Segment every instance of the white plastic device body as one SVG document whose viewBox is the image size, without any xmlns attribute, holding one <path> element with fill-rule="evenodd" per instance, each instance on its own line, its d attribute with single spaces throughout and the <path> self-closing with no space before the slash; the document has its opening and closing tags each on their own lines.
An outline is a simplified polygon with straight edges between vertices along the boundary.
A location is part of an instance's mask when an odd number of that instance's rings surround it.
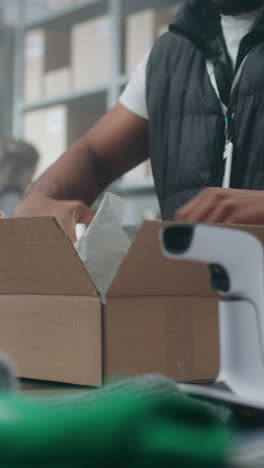
<svg viewBox="0 0 264 468">
<path fill-rule="evenodd" d="M 212 267 L 212 273 L 218 269 L 224 273 L 224 292 L 219 282 L 219 291 L 223 297 L 219 302 L 220 363 L 220 368 L 217 381 L 226 384 L 230 390 L 242 399 L 264 402 L 264 250 L 260 241 L 254 236 L 248 233 L 233 229 L 202 224 L 192 225 L 175 224 L 167 227 L 161 232 L 161 246 L 165 255 L 170 258 L 197 261 L 206 263 Z"/>
</svg>

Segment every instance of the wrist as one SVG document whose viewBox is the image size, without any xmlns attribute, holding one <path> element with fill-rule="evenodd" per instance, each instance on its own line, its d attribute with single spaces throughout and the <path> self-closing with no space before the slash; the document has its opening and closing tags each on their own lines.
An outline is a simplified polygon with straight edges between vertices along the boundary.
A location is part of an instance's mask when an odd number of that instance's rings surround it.
<svg viewBox="0 0 264 468">
<path fill-rule="evenodd" d="M 55 200 L 40 192 L 34 192 L 28 192 L 24 197 L 18 204 L 15 210 L 16 216 L 27 216 L 31 215 L 31 216 L 44 214 L 48 215 L 49 214 L 53 214 L 54 209 L 53 211 L 52 206 L 54 201 Z"/>
</svg>

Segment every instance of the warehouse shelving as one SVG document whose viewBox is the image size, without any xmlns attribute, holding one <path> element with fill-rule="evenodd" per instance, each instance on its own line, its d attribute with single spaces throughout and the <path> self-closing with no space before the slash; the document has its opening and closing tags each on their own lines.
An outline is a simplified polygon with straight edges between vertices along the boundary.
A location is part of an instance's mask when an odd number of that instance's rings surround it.
<svg viewBox="0 0 264 468">
<path fill-rule="evenodd" d="M 96 98 L 103 96 L 102 95 L 106 96 L 108 90 L 108 86 L 100 86 L 102 87 L 97 87 L 77 92 L 73 92 L 63 95 L 52 98 L 46 99 L 30 102 L 21 102 L 21 111 L 24 112 L 35 110 L 43 108 L 57 105 L 62 104 L 66 104 L 70 102 L 79 100 L 80 99 L 97 97 Z"/>
<path fill-rule="evenodd" d="M 61 27 L 62 23 L 64 29 L 86 19 L 91 18 L 108 13 L 112 15 L 113 25 L 112 56 L 112 80 L 104 89 L 111 95 L 108 99 L 107 108 L 112 107 L 118 99 L 120 93 L 120 89 L 127 84 L 129 77 L 122 74 L 122 52 L 121 48 L 122 40 L 122 25 L 123 17 L 131 13 L 148 8 L 158 8 L 175 7 L 180 0 L 132 0 L 92 0 L 86 0 L 53 13 L 46 14 L 32 21 L 25 20 L 21 27 L 20 33 L 17 37 L 17 50 L 21 57 L 23 54 L 23 38 L 26 31 L 41 27 L 48 28 Z M 60 102 L 60 103 L 97 93 L 103 90 L 103 89 L 94 88 L 78 92 L 74 91 L 64 96 L 59 96 L 51 100 L 49 99 L 36 102 L 23 102 L 23 96 L 22 92 L 16 102 L 19 118 L 23 112 L 41 107 L 49 106 L 55 103 Z M 20 83 L 24 82 L 21 67 L 17 70 L 20 77 Z M 21 132 L 21 120 L 19 129 L 16 121 L 15 129 L 15 133 Z M 20 0 L 20 9 L 23 10 L 23 4 L 26 5 L 26 0 Z"/>
<path fill-rule="evenodd" d="M 87 1 L 80 2 L 74 5 L 49 13 L 45 14 L 40 18 L 34 19 L 36 20 L 26 21 L 24 25 L 24 29 L 27 30 L 40 27 L 48 27 L 52 26 L 59 27 L 62 22 L 64 27 L 65 26 L 69 27 L 71 25 L 83 21 L 83 17 L 91 17 L 98 16 L 104 14 L 108 11 L 108 0 L 85 0 Z"/>
<path fill-rule="evenodd" d="M 83 21 L 83 17 L 88 17 L 98 16 L 105 13 L 110 10 L 109 5 L 109 0 L 85 0 L 76 4 L 51 13 L 45 14 L 40 18 L 25 22 L 24 29 L 30 29 L 38 27 L 48 27 L 55 24 L 57 27 L 61 22 L 65 25 L 69 25 Z M 117 5 L 120 4 L 120 11 L 123 16 L 125 16 L 134 12 L 148 8 L 159 8 L 176 7 L 178 0 L 133 0 L 113 0 Z"/>
<path fill-rule="evenodd" d="M 21 24 L 16 36 L 16 67 L 17 95 L 15 101 L 13 128 L 13 134 L 19 138 L 23 133 L 23 116 L 24 112 L 47 107 L 58 104 L 64 104 L 84 97 L 88 97 L 102 92 L 106 93 L 106 109 L 110 109 L 117 102 L 123 83 L 128 81 L 121 76 L 121 29 L 121 4 L 122 0 L 87 0 L 59 11 L 55 13 L 43 15 L 40 19 L 28 22 L 25 18 L 23 23 Z M 78 91 L 72 91 L 66 95 L 58 96 L 51 99 L 42 99 L 35 102 L 25 102 L 23 99 L 23 65 L 24 43 L 25 33 L 30 30 L 41 27 L 48 29 L 52 28 L 56 29 L 61 28 L 66 29 L 80 22 L 107 13 L 111 14 L 113 35 L 112 42 L 112 77 L 111 82 L 99 87 L 94 87 L 90 89 Z M 20 6 L 22 18 L 25 10 L 26 0 L 21 0 Z"/>
</svg>

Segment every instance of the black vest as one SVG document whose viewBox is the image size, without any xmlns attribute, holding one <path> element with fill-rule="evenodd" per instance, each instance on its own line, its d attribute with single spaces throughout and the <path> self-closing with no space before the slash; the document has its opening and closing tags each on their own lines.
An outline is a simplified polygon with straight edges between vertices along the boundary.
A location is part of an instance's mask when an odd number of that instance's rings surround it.
<svg viewBox="0 0 264 468">
<path fill-rule="evenodd" d="M 210 80 L 206 66 L 206 60 L 210 59 L 214 63 L 215 74 L 222 99 L 228 106 L 229 133 L 234 145 L 234 153 L 232 169 L 231 187 L 249 189 L 264 190 L 264 8 L 261 9 L 250 33 L 242 40 L 237 60 L 236 72 L 247 55 L 238 84 L 230 94 L 233 77 L 232 67 L 223 37 L 220 18 L 216 6 L 209 0 L 187 0 L 170 27 L 169 31 L 158 40 L 151 52 L 147 68 L 146 84 L 149 119 L 150 150 L 154 179 L 163 219 L 172 219 L 177 208 L 195 196 L 204 188 L 210 186 L 221 186 L 224 172 L 223 154 L 225 143 L 225 121 L 219 100 Z"/>
</svg>

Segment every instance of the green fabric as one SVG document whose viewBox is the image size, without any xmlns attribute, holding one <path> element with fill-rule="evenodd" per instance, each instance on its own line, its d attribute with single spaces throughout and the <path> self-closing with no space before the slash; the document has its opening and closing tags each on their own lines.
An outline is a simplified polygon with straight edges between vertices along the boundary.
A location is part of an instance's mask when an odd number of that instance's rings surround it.
<svg viewBox="0 0 264 468">
<path fill-rule="evenodd" d="M 101 467 L 154 467 L 212 467 L 222 466 L 228 452 L 230 443 L 230 434 L 227 428 L 205 407 L 183 395 L 157 398 L 140 398 L 140 395 L 119 395 L 100 401 L 95 405 L 88 402 L 59 409 L 47 407 L 15 395 L 0 394 L 0 468 L 34 467 L 67 468 L 92 466 Z"/>
</svg>

